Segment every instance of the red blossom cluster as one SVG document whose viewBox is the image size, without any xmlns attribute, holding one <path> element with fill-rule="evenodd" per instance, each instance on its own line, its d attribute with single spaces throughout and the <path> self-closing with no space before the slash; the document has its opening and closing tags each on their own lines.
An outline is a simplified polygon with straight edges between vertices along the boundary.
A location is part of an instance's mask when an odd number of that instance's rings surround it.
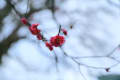
<svg viewBox="0 0 120 80">
<path fill-rule="evenodd" d="M 35 34 L 38 40 L 42 40 L 42 36 L 39 29 L 37 28 L 39 24 L 32 24 L 29 28 L 30 31 L 34 36 Z M 23 17 L 22 19 L 21 17 L 21 21 L 23 24 L 27 24 L 28 20 L 27 22 L 27 19 Z"/>
<path fill-rule="evenodd" d="M 62 46 L 62 45 L 65 41 L 64 36 L 57 35 L 52 37 L 51 36 L 50 42 L 53 46 L 58 47 L 58 46 Z"/>
<path fill-rule="evenodd" d="M 30 31 L 34 36 L 35 34 L 38 40 L 42 40 L 42 36 L 40 32 L 42 32 L 37 28 L 39 24 L 32 24 L 29 28 Z"/>
<path fill-rule="evenodd" d="M 59 47 L 63 45 L 65 41 L 65 40 L 64 36 L 57 34 L 59 35 L 54 36 L 50 38 L 50 42 L 46 41 L 43 40 L 45 42 L 46 48 L 47 46 L 50 51 L 54 50 L 53 49 L 53 47 Z M 38 40 L 42 40 L 42 36 L 41 32 L 42 31 L 38 29 L 38 25 L 40 24 L 32 24 L 29 28 L 30 32 L 37 37 Z M 21 18 L 21 22 L 24 24 L 28 24 L 26 23 L 28 22 L 26 18 Z M 62 33 L 66 36 L 67 34 L 67 30 L 63 29 L 61 29 L 59 30 L 63 32 Z"/>
<path fill-rule="evenodd" d="M 29 28 L 30 32 L 34 35 L 38 35 L 40 32 L 41 31 L 37 28 L 39 24 L 32 24 Z"/>
<path fill-rule="evenodd" d="M 46 46 L 48 47 L 50 51 L 52 51 L 54 46 L 57 47 L 59 47 L 63 45 L 65 41 L 64 36 L 57 35 L 50 38 L 50 43 L 46 42 Z"/>
</svg>

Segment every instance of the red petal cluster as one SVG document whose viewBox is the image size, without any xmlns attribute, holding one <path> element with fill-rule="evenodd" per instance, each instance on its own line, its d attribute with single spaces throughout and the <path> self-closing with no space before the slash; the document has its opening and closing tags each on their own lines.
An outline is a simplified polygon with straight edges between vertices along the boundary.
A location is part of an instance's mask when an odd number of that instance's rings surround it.
<svg viewBox="0 0 120 80">
<path fill-rule="evenodd" d="M 45 45 L 46 43 L 46 47 L 48 47 L 51 52 L 53 49 L 53 47 L 51 43 L 46 42 Z"/>
<path fill-rule="evenodd" d="M 63 29 L 62 30 L 63 34 L 66 35 L 67 35 L 67 30 Z"/>
<path fill-rule="evenodd" d="M 27 24 L 27 19 L 23 17 L 22 19 L 21 17 L 21 21 L 23 24 Z"/>
<path fill-rule="evenodd" d="M 58 47 L 58 46 L 62 46 L 62 45 L 65 41 L 64 36 L 56 35 L 58 36 L 51 37 L 50 42 L 53 46 Z"/>
<path fill-rule="evenodd" d="M 51 51 L 53 50 L 53 47 L 59 47 L 63 45 L 65 41 L 65 40 L 64 36 L 62 36 L 58 34 L 59 35 L 54 36 L 50 38 L 50 42 L 45 42 L 46 47 Z M 32 24 L 29 28 L 30 32 L 37 37 L 38 40 L 42 40 L 43 37 L 40 30 L 37 28 L 39 24 Z M 67 35 L 67 31 L 65 29 L 61 29 L 64 35 Z M 44 41 L 44 40 L 43 39 L 43 41 Z"/>
<path fill-rule="evenodd" d="M 40 32 L 39 28 L 38 30 L 37 27 L 39 24 L 31 24 L 33 25 L 29 27 L 29 29 L 33 35 L 38 35 Z"/>
<path fill-rule="evenodd" d="M 37 28 L 39 24 L 32 24 L 29 28 L 30 31 L 34 36 L 35 34 L 38 40 L 42 40 L 42 36 L 39 29 Z"/>
<path fill-rule="evenodd" d="M 38 41 L 39 40 L 42 40 L 42 35 L 39 33 L 37 36 Z"/>
</svg>

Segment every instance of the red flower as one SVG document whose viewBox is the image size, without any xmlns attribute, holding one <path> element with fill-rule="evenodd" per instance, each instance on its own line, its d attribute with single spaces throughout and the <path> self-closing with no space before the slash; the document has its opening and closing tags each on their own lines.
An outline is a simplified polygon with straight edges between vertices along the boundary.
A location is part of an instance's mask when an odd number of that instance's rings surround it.
<svg viewBox="0 0 120 80">
<path fill-rule="evenodd" d="M 66 35 L 67 35 L 67 30 L 63 29 L 62 30 L 63 34 Z"/>
<path fill-rule="evenodd" d="M 50 42 L 53 46 L 57 47 L 62 45 L 65 41 L 64 36 L 56 35 L 58 36 L 51 37 Z"/>
<path fill-rule="evenodd" d="M 22 19 L 21 17 L 21 21 L 23 24 L 27 24 L 27 19 L 23 17 Z"/>
<path fill-rule="evenodd" d="M 39 40 L 42 40 L 42 35 L 39 33 L 37 36 L 38 41 Z"/>
<path fill-rule="evenodd" d="M 48 47 L 51 52 L 53 49 L 53 45 L 52 47 L 51 43 L 46 42 L 45 45 L 46 43 L 46 47 Z"/>
<path fill-rule="evenodd" d="M 33 35 L 38 35 L 40 32 L 41 31 L 37 29 L 37 26 L 40 24 L 31 24 L 33 25 L 29 27 L 29 29 Z"/>
</svg>

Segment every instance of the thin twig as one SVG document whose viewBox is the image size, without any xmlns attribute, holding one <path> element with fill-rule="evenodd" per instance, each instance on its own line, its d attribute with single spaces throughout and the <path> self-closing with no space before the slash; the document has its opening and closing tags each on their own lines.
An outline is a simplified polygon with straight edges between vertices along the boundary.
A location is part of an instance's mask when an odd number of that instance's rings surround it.
<svg viewBox="0 0 120 80">
<path fill-rule="evenodd" d="M 89 66 L 89 65 L 77 62 L 76 59 L 80 59 L 83 58 L 81 59 L 86 58 L 108 58 L 113 60 L 117 62 L 117 63 L 110 66 L 109 68 L 111 68 L 115 67 L 120 64 L 120 61 L 115 59 L 115 58 L 108 56 L 91 56 L 77 57 L 73 57 L 68 55 L 62 48 L 61 46 L 60 48 L 63 52 L 66 57 L 68 57 L 76 63 L 76 64 L 84 66 L 89 68 L 98 69 L 106 69 L 106 67 L 101 67 Z M 116 48 L 112 51 L 110 51 L 112 52 L 108 54 L 110 55 L 114 53 L 114 52 L 117 48 Z"/>
<path fill-rule="evenodd" d="M 53 49 L 54 55 L 54 57 L 56 65 L 56 71 L 59 72 L 58 65 L 58 58 L 56 53 Z"/>
<path fill-rule="evenodd" d="M 61 30 L 61 24 L 59 27 L 58 36 L 60 34 Z"/>
<path fill-rule="evenodd" d="M 87 80 L 83 73 L 82 72 L 80 67 L 81 67 L 79 64 L 78 68 L 79 66 L 79 72 L 84 79 Z"/>
<path fill-rule="evenodd" d="M 117 45 L 111 52 L 107 54 L 107 56 L 111 56 L 113 53 L 114 55 L 114 53 L 119 47 L 119 45 Z"/>
</svg>

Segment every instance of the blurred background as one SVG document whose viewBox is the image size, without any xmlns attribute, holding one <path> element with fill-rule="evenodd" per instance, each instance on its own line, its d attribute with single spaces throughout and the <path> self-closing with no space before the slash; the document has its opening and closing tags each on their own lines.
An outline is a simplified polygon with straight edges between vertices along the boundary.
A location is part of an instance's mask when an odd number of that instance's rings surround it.
<svg viewBox="0 0 120 80">
<path fill-rule="evenodd" d="M 57 35 L 59 28 L 59 24 L 68 31 L 68 36 L 66 37 L 66 41 L 63 47 L 64 50 L 67 54 L 75 57 L 80 56 L 103 56 L 111 52 L 116 46 L 120 44 L 120 0 L 28 0 L 8 0 L 13 4 L 20 15 L 25 15 L 31 24 L 36 23 L 41 24 L 37 27 L 43 31 L 44 36 L 48 39 L 52 36 Z M 120 80 L 120 65 L 114 66 L 116 67 L 111 68 L 109 72 L 107 72 L 103 69 L 99 69 L 82 66 L 81 65 L 80 69 L 83 74 L 79 73 L 79 69 L 76 63 L 70 59 L 64 56 L 63 52 L 58 48 L 54 48 L 54 52 L 49 50 L 42 41 L 37 40 L 37 38 L 28 31 L 28 26 L 22 24 L 20 20 L 20 16 L 16 13 L 11 5 L 5 0 L 0 0 L 0 80 L 86 80 L 101 80 Z M 83 58 L 76 61 L 92 66 L 99 67 L 109 67 L 117 62 L 113 60 L 108 58 Z M 116 49 L 112 55 L 115 59 L 120 60 L 120 50 Z M 56 52 L 58 59 L 57 64 L 54 57 Z M 55 9 L 53 11 L 53 4 Z"/>
</svg>

